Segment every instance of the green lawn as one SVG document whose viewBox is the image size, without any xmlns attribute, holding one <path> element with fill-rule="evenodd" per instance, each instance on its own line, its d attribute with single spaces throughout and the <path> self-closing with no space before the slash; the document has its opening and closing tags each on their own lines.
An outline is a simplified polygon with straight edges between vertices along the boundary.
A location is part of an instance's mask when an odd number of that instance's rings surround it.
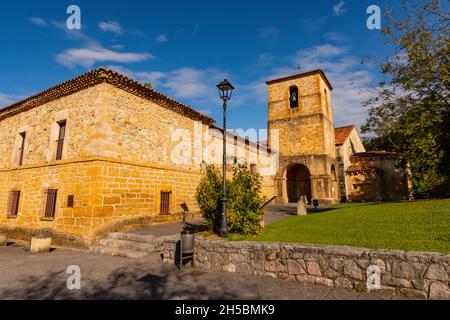
<svg viewBox="0 0 450 320">
<path fill-rule="evenodd" d="M 421 251 L 450 253 L 450 200 L 444 200 L 370 204 L 350 206 L 345 206 L 321 213 L 313 214 L 303 217 L 294 216 L 268 225 L 265 231 L 261 236 L 250 238 L 241 238 L 238 240 L 245 240 L 269 242 L 280 242 L 327 245 L 335 245 L 379 249 L 386 249 L 410 251 Z"/>
</svg>

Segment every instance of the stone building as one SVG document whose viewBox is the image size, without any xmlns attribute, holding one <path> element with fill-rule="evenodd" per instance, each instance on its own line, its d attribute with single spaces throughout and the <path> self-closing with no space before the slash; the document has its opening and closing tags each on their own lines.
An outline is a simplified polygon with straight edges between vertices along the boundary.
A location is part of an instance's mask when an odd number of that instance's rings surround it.
<svg viewBox="0 0 450 320">
<path fill-rule="evenodd" d="M 301 196 L 306 196 L 309 202 L 316 198 L 322 204 L 328 204 L 339 201 L 339 187 L 337 171 L 338 165 L 336 153 L 331 96 L 332 87 L 322 70 L 310 72 L 273 80 L 267 82 L 269 93 L 269 121 L 268 125 L 269 133 L 269 147 L 279 150 L 279 168 L 275 177 L 275 190 L 278 203 L 298 202 Z M 270 132 L 275 130 L 278 132 L 279 139 L 278 146 L 273 145 Z"/>
<path fill-rule="evenodd" d="M 146 87 L 108 68 L 99 68 L 48 89 L 0 110 L 0 230 L 8 233 L 11 238 L 24 239 L 37 232 L 51 233 L 55 245 L 85 248 L 109 232 L 130 230 L 168 221 L 181 221 L 183 213 L 193 216 L 200 214 L 195 198 L 195 191 L 201 176 L 201 162 L 221 165 L 223 130 L 214 125 L 214 120 L 190 107 Z M 336 150 L 331 99 L 332 86 L 322 71 L 318 70 L 267 82 L 269 93 L 268 145 L 252 142 L 247 138 L 228 132 L 227 138 L 229 162 L 245 160 L 252 171 L 263 176 L 263 194 L 269 198 L 275 197 L 278 203 L 296 202 L 303 195 L 310 201 L 317 199 L 322 204 L 336 203 L 345 192 L 340 190 L 339 177 L 344 168 L 347 197 L 357 192 L 348 186 L 358 185 L 353 165 L 361 163 L 386 169 L 388 162 L 371 160 L 367 164 L 360 152 L 365 150 L 354 131 L 348 135 L 356 149 L 350 162 L 348 151 L 345 157 L 338 156 L 339 148 L 349 148 L 346 139 Z M 375 177 L 374 188 L 379 188 L 377 182 L 399 179 L 399 175 Z"/>
<path fill-rule="evenodd" d="M 100 68 L 58 85 L 0 110 L 0 228 L 10 234 L 12 238 L 26 239 L 31 233 L 44 231 L 52 235 L 56 244 L 86 247 L 99 236 L 114 230 L 123 230 L 142 227 L 150 224 L 182 219 L 181 213 L 200 214 L 195 199 L 195 190 L 201 176 L 200 167 L 202 161 L 212 162 L 222 157 L 222 133 L 214 125 L 214 120 L 193 109 L 107 68 Z M 250 159 L 252 167 L 257 167 L 257 159 L 271 158 L 268 148 L 234 137 L 228 139 L 229 158 L 241 156 Z M 264 189 L 272 189 L 270 185 Z"/>
<path fill-rule="evenodd" d="M 407 165 L 402 164 L 393 153 L 382 151 L 378 151 L 366 152 L 362 141 L 355 126 L 348 126 L 335 129 L 336 143 L 336 147 L 338 156 L 339 168 L 340 193 L 342 202 L 350 201 L 361 202 L 412 200 L 413 198 L 411 173 Z"/>
<path fill-rule="evenodd" d="M 349 180 L 349 176 L 346 174 L 346 170 L 352 165 L 351 158 L 355 153 L 362 153 L 366 151 L 362 141 L 358 133 L 356 126 L 353 125 L 349 126 L 341 127 L 335 129 L 336 145 L 339 167 L 338 172 L 340 184 L 339 186 L 341 201 L 345 202 L 349 199 L 349 195 L 354 191 L 350 188 L 347 187 L 350 186 Z"/>
</svg>

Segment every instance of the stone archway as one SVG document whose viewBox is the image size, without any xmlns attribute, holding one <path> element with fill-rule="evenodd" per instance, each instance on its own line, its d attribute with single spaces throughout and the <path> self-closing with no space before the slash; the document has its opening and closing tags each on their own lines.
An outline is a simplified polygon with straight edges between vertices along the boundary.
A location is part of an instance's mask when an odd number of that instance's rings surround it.
<svg viewBox="0 0 450 320">
<path fill-rule="evenodd" d="M 302 196 L 306 196 L 309 204 L 312 200 L 311 183 L 311 175 L 309 169 L 305 166 L 300 164 L 296 164 L 288 168 L 286 176 L 287 184 L 287 194 L 289 203 L 297 203 Z"/>
</svg>

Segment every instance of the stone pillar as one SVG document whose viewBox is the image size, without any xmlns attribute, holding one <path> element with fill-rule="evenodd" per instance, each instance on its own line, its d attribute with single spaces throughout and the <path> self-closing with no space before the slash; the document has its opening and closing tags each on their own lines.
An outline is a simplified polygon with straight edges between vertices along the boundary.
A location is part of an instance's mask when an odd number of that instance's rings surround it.
<svg viewBox="0 0 450 320">
<path fill-rule="evenodd" d="M 287 196 L 286 183 L 287 179 L 276 177 L 275 179 L 274 177 L 274 182 L 276 190 L 276 195 L 277 197 L 274 203 L 279 204 L 287 204 L 288 202 Z"/>
</svg>

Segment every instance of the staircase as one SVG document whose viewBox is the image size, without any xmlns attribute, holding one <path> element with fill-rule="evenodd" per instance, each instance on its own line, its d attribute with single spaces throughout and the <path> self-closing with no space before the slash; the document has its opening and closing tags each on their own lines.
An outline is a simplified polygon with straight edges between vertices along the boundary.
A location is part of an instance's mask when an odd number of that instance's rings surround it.
<svg viewBox="0 0 450 320">
<path fill-rule="evenodd" d="M 91 252 L 99 254 L 123 257 L 135 259 L 143 258 L 152 254 L 161 253 L 164 249 L 164 244 L 168 242 L 175 242 L 179 239 L 179 235 L 157 237 L 149 235 L 141 235 L 129 233 L 110 233 L 107 239 L 101 240 L 99 246 L 95 246 L 91 248 Z"/>
</svg>

